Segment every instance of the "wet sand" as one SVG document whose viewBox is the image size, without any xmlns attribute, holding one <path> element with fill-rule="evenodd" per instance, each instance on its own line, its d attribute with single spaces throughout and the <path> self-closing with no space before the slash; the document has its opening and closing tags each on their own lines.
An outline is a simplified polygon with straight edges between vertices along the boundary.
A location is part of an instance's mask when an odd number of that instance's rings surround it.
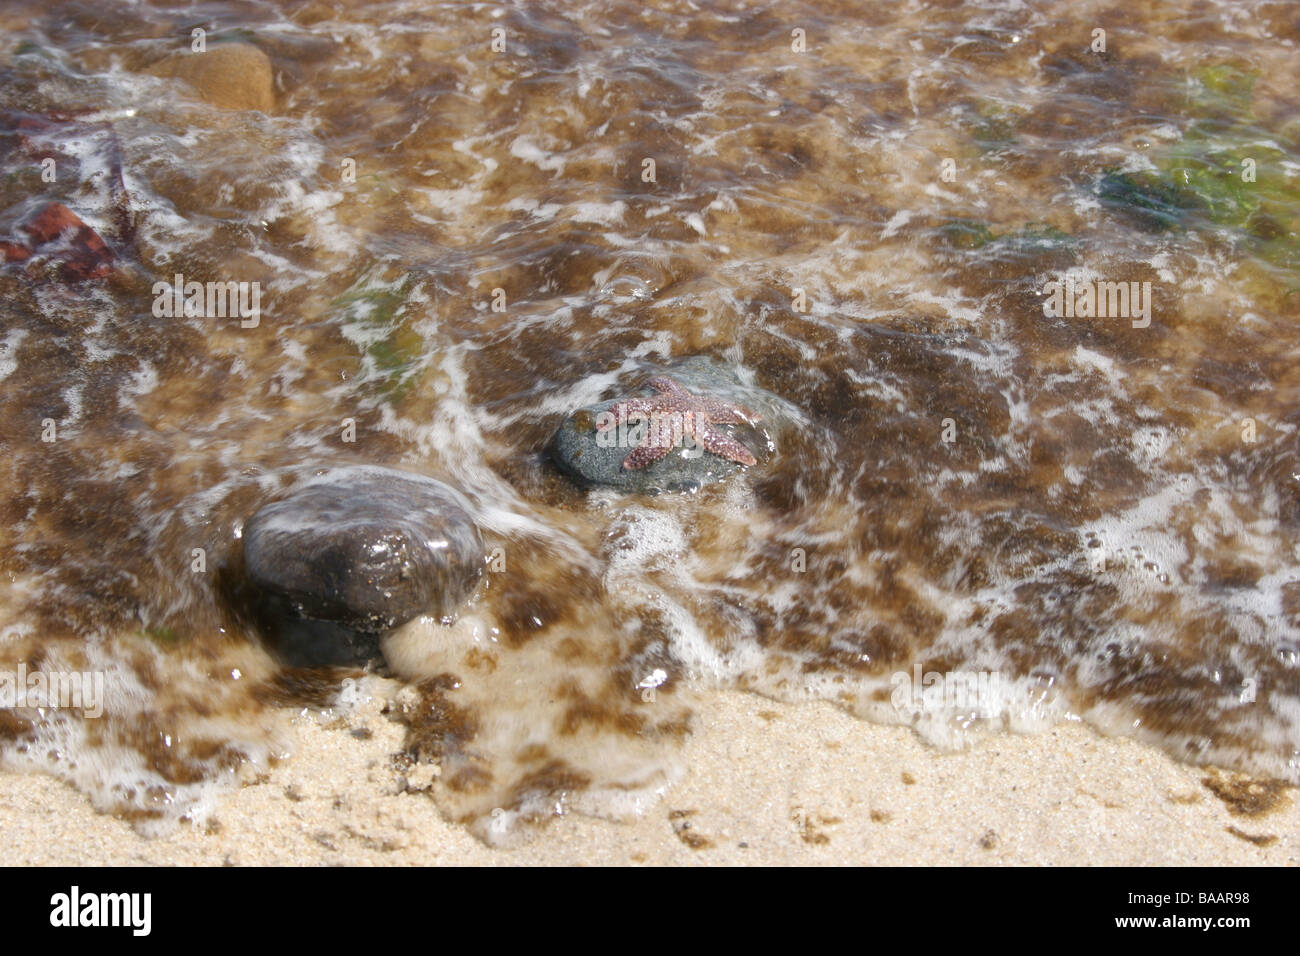
<svg viewBox="0 0 1300 956">
<path fill-rule="evenodd" d="M 7 863 L 27 865 L 770 865 L 806 864 L 951 865 L 1295 865 L 1300 862 L 1300 808 L 1286 789 L 1273 809 L 1252 815 L 1235 813 L 1203 783 L 1212 772 L 1176 763 L 1159 751 L 1130 740 L 1105 738 L 1076 723 L 1033 735 L 1000 734 L 962 753 L 937 753 L 907 729 L 867 724 L 828 704 L 791 705 L 729 691 L 709 698 L 698 711 L 702 729 L 687 743 L 690 772 L 658 805 L 628 824 L 576 816 L 548 827 L 515 849 L 492 849 L 441 816 L 416 779 L 403 782 L 388 757 L 401 744 L 402 728 L 377 713 L 360 711 L 347 720 L 301 717 L 296 724 L 299 751 L 261 780 L 226 796 L 206 831 L 183 825 L 168 837 L 145 839 L 122 820 L 96 812 L 83 794 L 47 775 L 0 773 L 0 820 L 9 848 Z M 1276 839 L 1260 846 L 1245 837 Z"/>
</svg>

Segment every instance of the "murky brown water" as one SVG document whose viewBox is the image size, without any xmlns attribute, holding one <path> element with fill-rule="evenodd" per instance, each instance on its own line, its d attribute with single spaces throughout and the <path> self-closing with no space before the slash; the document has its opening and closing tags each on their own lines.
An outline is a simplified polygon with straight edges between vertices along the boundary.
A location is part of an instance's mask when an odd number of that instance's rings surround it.
<svg viewBox="0 0 1300 956">
<path fill-rule="evenodd" d="M 829 698 L 872 720 L 909 723 L 944 747 L 993 729 L 1036 729 L 1071 716 L 1161 745 L 1175 756 L 1300 781 L 1300 334 L 1299 9 L 1291 3 L 1021 4 L 357 3 L 107 6 L 9 3 L 0 18 L 4 236 L 53 197 L 105 236 L 120 268 L 112 279 L 69 282 L 10 263 L 0 276 L 5 667 L 106 671 L 106 712 L 0 710 L 7 762 L 59 772 L 110 808 L 149 821 L 210 814 L 219 789 L 281 754 L 285 714 L 357 692 L 389 694 L 411 737 L 403 762 L 437 761 L 436 800 L 490 839 L 506 839 L 516 820 L 573 811 L 618 815 L 649 804 L 684 771 L 675 755 L 699 695 L 734 685 L 786 699 Z M 380 463 L 441 478 L 465 492 L 502 563 L 453 627 L 417 621 L 388 638 L 389 678 L 281 672 L 237 613 L 241 521 L 316 465 Z M 569 410 L 614 396 L 692 355 L 712 356 L 785 402 L 794 421 L 770 460 L 699 494 L 636 498 L 575 489 L 545 457 L 548 439 Z M 147 67 L 190 46 L 193 27 L 265 50 L 276 75 L 273 113 L 215 109 Z M 186 279 L 261 283 L 260 321 L 155 316 L 153 283 Z M 1047 283 L 1149 282 L 1148 314 L 1047 316 Z M 998 706 L 897 704 L 924 674 L 997 674 Z M 60 156 L 57 182 L 40 179 L 41 156 Z"/>
</svg>

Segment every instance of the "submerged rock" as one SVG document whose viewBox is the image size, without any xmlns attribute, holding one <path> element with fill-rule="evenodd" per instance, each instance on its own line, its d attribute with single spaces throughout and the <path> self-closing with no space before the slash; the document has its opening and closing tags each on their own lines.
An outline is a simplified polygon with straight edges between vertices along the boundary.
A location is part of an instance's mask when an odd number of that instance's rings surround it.
<svg viewBox="0 0 1300 956">
<path fill-rule="evenodd" d="M 558 466 L 584 485 L 610 487 L 631 492 L 692 491 L 730 476 L 748 466 L 761 463 L 773 450 L 772 431 L 782 419 L 779 403 L 762 390 L 741 384 L 730 371 L 703 357 L 693 357 L 649 378 L 639 392 L 577 410 L 561 424 L 552 442 L 551 453 Z M 670 435 L 671 451 L 653 461 L 653 454 L 637 450 L 647 443 L 657 444 L 649 423 L 632 420 L 606 428 L 621 405 L 630 400 L 632 409 L 666 398 L 670 404 L 678 401 L 671 392 L 671 382 L 690 393 L 682 398 L 681 408 L 692 415 L 730 405 L 736 414 L 725 414 L 699 426 L 703 441 L 695 442 L 678 431 Z M 664 431 L 676 426 L 670 412 Z M 720 437 L 710 440 L 709 431 Z"/>
<path fill-rule="evenodd" d="M 378 635 L 421 614 L 448 617 L 470 596 L 483 570 L 483 543 L 461 494 L 431 478 L 373 466 L 352 466 L 335 469 L 295 489 L 288 497 L 259 509 L 246 524 L 242 535 L 246 573 L 257 589 L 270 640 L 292 664 L 307 665 L 357 663 L 378 656 Z"/>
<path fill-rule="evenodd" d="M 272 111 L 275 105 L 271 61 L 257 46 L 243 43 L 228 43 L 213 46 L 203 52 L 189 52 L 174 54 L 155 64 L 150 70 L 154 75 L 165 78 L 180 78 L 190 84 L 205 102 L 222 109 Z"/>
<path fill-rule="evenodd" d="M 50 202 L 40 212 L 21 228 L 28 238 L 27 242 L 0 242 L 0 252 L 6 261 L 25 261 L 36 255 L 58 262 L 58 275 L 66 281 L 78 281 L 105 277 L 113 271 L 113 255 L 99 235 L 66 206 L 58 202 Z"/>
</svg>

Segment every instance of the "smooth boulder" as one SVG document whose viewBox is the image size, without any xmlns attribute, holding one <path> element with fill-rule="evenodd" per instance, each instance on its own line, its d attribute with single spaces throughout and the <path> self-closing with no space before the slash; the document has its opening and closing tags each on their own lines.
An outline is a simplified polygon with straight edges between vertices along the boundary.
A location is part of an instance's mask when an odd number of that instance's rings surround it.
<svg viewBox="0 0 1300 956">
<path fill-rule="evenodd" d="M 422 614 L 448 618 L 470 597 L 484 569 L 483 542 L 465 499 L 449 486 L 427 477 L 375 466 L 352 466 L 333 469 L 293 490 L 287 497 L 262 507 L 245 524 L 242 536 L 246 573 L 255 587 L 270 637 L 284 655 L 299 664 L 356 663 L 378 655 L 378 635 Z"/>
<path fill-rule="evenodd" d="M 154 75 L 165 78 L 179 78 L 185 80 L 205 102 L 222 109 L 235 110 L 259 110 L 270 114 L 275 105 L 271 60 L 258 47 L 244 43 L 215 44 L 202 52 L 186 52 L 174 54 L 155 64 L 150 70 Z"/>
</svg>

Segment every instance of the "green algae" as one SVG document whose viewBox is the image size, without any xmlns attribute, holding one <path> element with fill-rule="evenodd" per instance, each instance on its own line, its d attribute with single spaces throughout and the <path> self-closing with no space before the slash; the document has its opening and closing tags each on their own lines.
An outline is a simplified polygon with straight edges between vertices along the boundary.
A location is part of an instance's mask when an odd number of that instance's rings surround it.
<svg viewBox="0 0 1300 956">
<path fill-rule="evenodd" d="M 162 647 L 175 647 L 179 642 L 180 638 L 176 631 L 167 627 L 156 627 L 152 628 L 147 628 L 141 633 L 145 638 Z"/>
<path fill-rule="evenodd" d="M 1098 182 L 1097 193 L 1103 205 L 1123 214 L 1139 227 L 1152 232 L 1175 230 L 1183 225 L 1187 213 L 1196 206 L 1195 195 L 1166 181 L 1159 175 L 1147 173 L 1121 173 L 1115 170 L 1107 170 Z"/>
<path fill-rule="evenodd" d="M 1190 77 L 1180 106 L 1187 123 L 1182 137 L 1153 156 L 1154 170 L 1126 173 L 1113 168 L 1104 171 L 1096 187 L 1101 202 L 1148 232 L 1194 230 L 1217 236 L 1274 267 L 1283 285 L 1294 289 L 1300 281 L 1300 181 L 1286 169 L 1300 164 L 1295 127 L 1267 130 L 1253 113 L 1252 100 L 1257 73 L 1229 63 L 1206 67 Z"/>
<path fill-rule="evenodd" d="M 331 303 L 341 322 L 357 330 L 352 338 L 363 346 L 363 378 L 388 402 L 395 403 L 401 400 L 415 384 L 426 361 L 425 339 L 413 326 L 418 317 L 412 306 L 417 284 L 415 273 L 406 273 L 391 282 L 367 273 L 357 280 L 349 290 Z"/>
<path fill-rule="evenodd" d="M 994 101 L 982 101 L 976 107 L 973 115 L 966 118 L 964 124 L 969 135 L 982 154 L 993 154 L 998 153 L 1017 145 L 1019 141 L 1018 129 L 1021 119 L 1021 111 Z"/>
<path fill-rule="evenodd" d="M 989 248 L 1001 253 L 1032 255 L 1062 251 L 1072 251 L 1076 242 L 1075 238 L 1052 226 L 1039 223 L 1031 223 L 1011 232 L 997 233 L 987 224 L 974 219 L 954 218 L 939 226 L 937 232 L 949 246 L 959 249 L 974 250 Z"/>
</svg>

